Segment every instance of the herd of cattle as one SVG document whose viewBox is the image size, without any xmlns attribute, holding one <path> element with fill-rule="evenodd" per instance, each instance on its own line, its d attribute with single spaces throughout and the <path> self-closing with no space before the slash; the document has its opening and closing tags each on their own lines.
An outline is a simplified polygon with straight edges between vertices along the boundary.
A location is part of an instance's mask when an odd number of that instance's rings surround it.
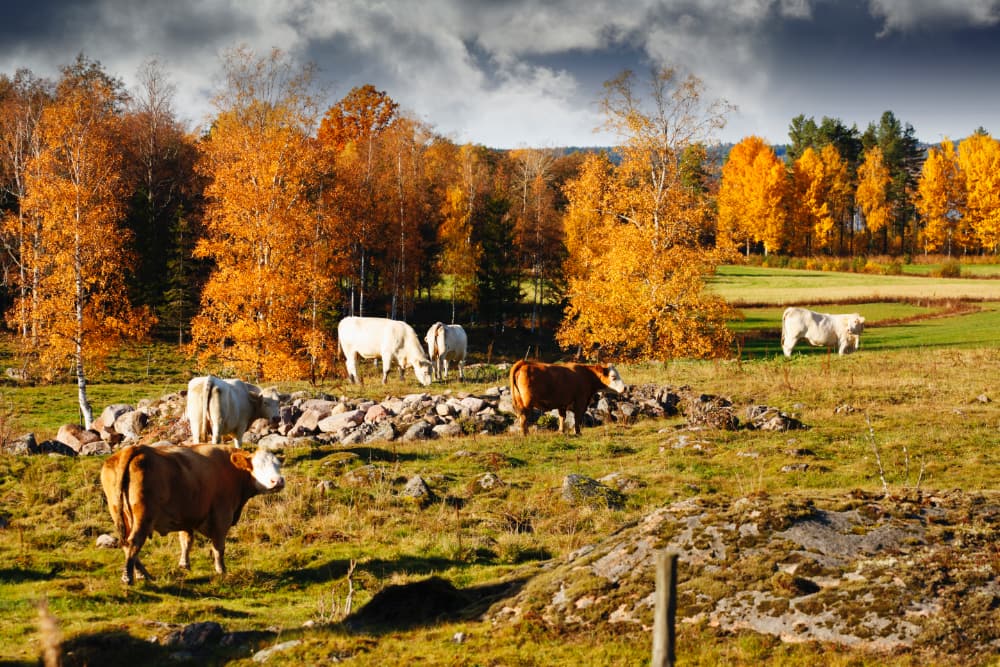
<svg viewBox="0 0 1000 667">
<path fill-rule="evenodd" d="M 179 532 L 181 568 L 187 569 L 193 533 L 198 532 L 211 540 L 215 571 L 223 574 L 225 539 L 230 528 L 236 524 L 247 501 L 254 496 L 280 491 L 285 484 L 276 455 L 260 447 L 254 454 L 241 449 L 243 436 L 253 422 L 261 418 L 276 424 L 279 416 L 278 394 L 238 380 L 208 376 L 191 379 L 188 386 L 186 409 L 193 444 L 168 446 L 131 445 L 116 451 L 104 462 L 101 473 L 102 488 L 126 558 L 122 580 L 131 585 L 136 577 L 151 578 L 138 555 L 151 533 Z M 339 343 L 346 358 L 347 373 L 352 382 L 361 382 L 357 359 L 381 359 L 383 384 L 393 363 L 399 367 L 401 378 L 407 366 L 412 367 L 419 382 L 426 386 L 436 377 L 446 380 L 450 361 L 457 362 L 459 375 L 463 380 L 468 337 L 460 325 L 433 324 L 426 335 L 427 353 L 410 324 L 382 318 L 345 317 L 338 326 Z M 527 435 L 528 419 L 534 409 L 558 411 L 560 432 L 564 431 L 566 412 L 573 411 L 575 432 L 579 435 L 585 412 L 595 393 L 607 389 L 620 394 L 626 386 L 614 365 L 552 364 L 522 360 L 511 366 L 509 377 L 514 409 L 522 435 Z M 799 308 L 787 308 L 782 319 L 782 350 L 787 357 L 800 338 L 816 346 L 837 346 L 839 355 L 857 350 L 865 319 L 859 315 L 827 315 Z M 232 436 L 234 447 L 220 445 L 224 436 Z"/>
</svg>

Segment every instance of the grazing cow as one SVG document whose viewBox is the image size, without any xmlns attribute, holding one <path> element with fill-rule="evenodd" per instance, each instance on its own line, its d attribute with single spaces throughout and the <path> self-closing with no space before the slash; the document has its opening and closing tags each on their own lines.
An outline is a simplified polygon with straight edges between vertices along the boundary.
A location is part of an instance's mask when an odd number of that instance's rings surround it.
<svg viewBox="0 0 1000 667">
<path fill-rule="evenodd" d="M 152 579 L 138 556 L 146 540 L 154 531 L 164 534 L 179 531 L 180 553 L 179 567 L 190 568 L 189 554 L 194 531 L 211 539 L 215 571 L 221 574 L 225 572 L 224 555 L 226 534 L 237 523 L 246 502 L 253 496 L 281 491 L 285 484 L 278 460 L 273 453 L 259 448 L 255 453 L 227 446 L 207 445 L 154 447 L 138 445 L 126 447 L 114 453 L 104 462 L 101 472 L 102 488 L 126 558 L 122 579 L 127 584 L 133 584 L 136 569 L 141 577 Z"/>
<path fill-rule="evenodd" d="M 464 381 L 464 366 L 467 349 L 467 336 L 465 330 L 459 325 L 446 325 L 441 322 L 437 322 L 431 326 L 426 335 L 426 341 L 434 375 L 439 379 L 447 379 L 449 360 L 458 361 L 459 378 Z"/>
<path fill-rule="evenodd" d="M 859 313 L 845 314 L 824 314 L 802 308 L 790 307 L 783 312 L 781 339 L 782 349 L 785 356 L 790 358 L 792 350 L 798 341 L 803 338 L 814 346 L 837 346 L 839 356 L 860 349 L 860 335 L 863 331 L 865 319 Z"/>
<path fill-rule="evenodd" d="M 189 382 L 186 406 L 186 412 L 190 425 L 193 444 L 202 443 L 211 431 L 211 444 L 221 444 L 222 436 L 233 435 L 235 447 L 241 447 L 243 435 L 257 418 L 267 419 L 274 427 L 279 417 L 279 399 L 275 390 L 265 390 L 237 379 L 221 379 L 210 375 L 193 379 Z"/>
<path fill-rule="evenodd" d="M 388 374 L 393 360 L 398 365 L 401 380 L 408 365 L 412 367 L 419 382 L 425 386 L 432 382 L 431 364 L 413 328 L 404 322 L 383 318 L 349 316 L 342 319 L 338 326 L 338 342 L 345 356 L 347 370 L 350 380 L 355 383 L 361 383 L 357 367 L 358 358 L 372 359 L 380 357 L 382 362 L 382 383 L 386 383 Z"/>
<path fill-rule="evenodd" d="M 510 372 L 510 383 L 514 410 L 517 415 L 522 434 L 527 435 L 527 420 L 531 409 L 538 408 L 544 410 L 557 409 L 559 416 L 559 432 L 563 433 L 567 409 L 572 409 L 574 416 L 574 426 L 576 434 L 580 434 L 585 413 L 592 397 L 598 391 L 606 388 L 618 393 L 624 391 L 625 385 L 614 365 L 550 364 L 520 360 L 512 366 Z"/>
</svg>

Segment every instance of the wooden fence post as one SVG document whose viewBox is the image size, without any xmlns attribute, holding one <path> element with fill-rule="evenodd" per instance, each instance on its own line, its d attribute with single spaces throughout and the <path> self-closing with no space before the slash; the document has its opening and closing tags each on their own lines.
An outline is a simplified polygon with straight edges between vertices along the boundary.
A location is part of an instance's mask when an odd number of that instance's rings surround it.
<svg viewBox="0 0 1000 667">
<path fill-rule="evenodd" d="M 675 626 L 676 604 L 676 574 L 678 558 L 677 553 L 656 552 L 655 561 L 656 574 L 655 579 L 656 586 L 655 597 L 652 661 L 652 667 L 672 667 L 675 663 Z"/>
</svg>

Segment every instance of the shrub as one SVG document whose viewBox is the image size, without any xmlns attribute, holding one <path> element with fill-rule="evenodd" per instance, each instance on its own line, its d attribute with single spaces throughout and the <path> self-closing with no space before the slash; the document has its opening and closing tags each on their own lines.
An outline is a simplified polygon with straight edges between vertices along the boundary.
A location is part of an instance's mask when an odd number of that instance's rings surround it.
<svg viewBox="0 0 1000 667">
<path fill-rule="evenodd" d="M 949 278 L 957 278 L 961 277 L 961 264 L 956 260 L 949 260 L 944 262 L 939 270 L 936 274 L 940 277 Z"/>
<path fill-rule="evenodd" d="M 868 262 L 867 257 L 863 255 L 859 255 L 853 258 L 850 271 L 857 273 L 861 273 L 864 272 Z"/>
<path fill-rule="evenodd" d="M 903 268 L 902 264 L 898 261 L 894 261 L 883 267 L 883 275 L 901 275 L 903 272 Z"/>
</svg>

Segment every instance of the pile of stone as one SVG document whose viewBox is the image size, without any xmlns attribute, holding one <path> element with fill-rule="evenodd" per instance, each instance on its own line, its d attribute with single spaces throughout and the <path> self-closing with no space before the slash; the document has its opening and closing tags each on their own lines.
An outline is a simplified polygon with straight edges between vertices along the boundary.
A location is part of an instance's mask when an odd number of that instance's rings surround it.
<svg viewBox="0 0 1000 667">
<path fill-rule="evenodd" d="M 455 393 L 432 394 L 425 392 L 387 398 L 381 401 L 303 392 L 282 395 L 278 427 L 273 428 L 264 420 L 258 420 L 244 437 L 245 443 L 275 449 L 306 442 L 347 446 L 389 441 L 408 441 L 471 435 L 491 435 L 510 432 L 514 420 L 512 400 L 508 386 L 491 386 L 479 394 Z M 107 406 L 88 430 L 74 424 L 62 426 L 55 439 L 38 443 L 31 432 L 6 444 L 5 452 L 18 454 L 104 455 L 128 444 L 178 444 L 190 441 L 190 430 L 185 415 L 185 397 L 183 392 L 141 401 L 135 406 L 120 403 Z M 641 418 L 663 418 L 683 414 L 692 428 L 736 429 L 742 425 L 730 400 L 698 394 L 685 387 L 676 389 L 655 385 L 630 386 L 623 394 L 597 393 L 585 416 L 585 427 L 614 423 L 629 424 Z M 802 427 L 802 423 L 768 406 L 750 406 L 743 427 L 782 430 Z M 538 428 L 556 428 L 555 419 L 540 420 Z"/>
</svg>

